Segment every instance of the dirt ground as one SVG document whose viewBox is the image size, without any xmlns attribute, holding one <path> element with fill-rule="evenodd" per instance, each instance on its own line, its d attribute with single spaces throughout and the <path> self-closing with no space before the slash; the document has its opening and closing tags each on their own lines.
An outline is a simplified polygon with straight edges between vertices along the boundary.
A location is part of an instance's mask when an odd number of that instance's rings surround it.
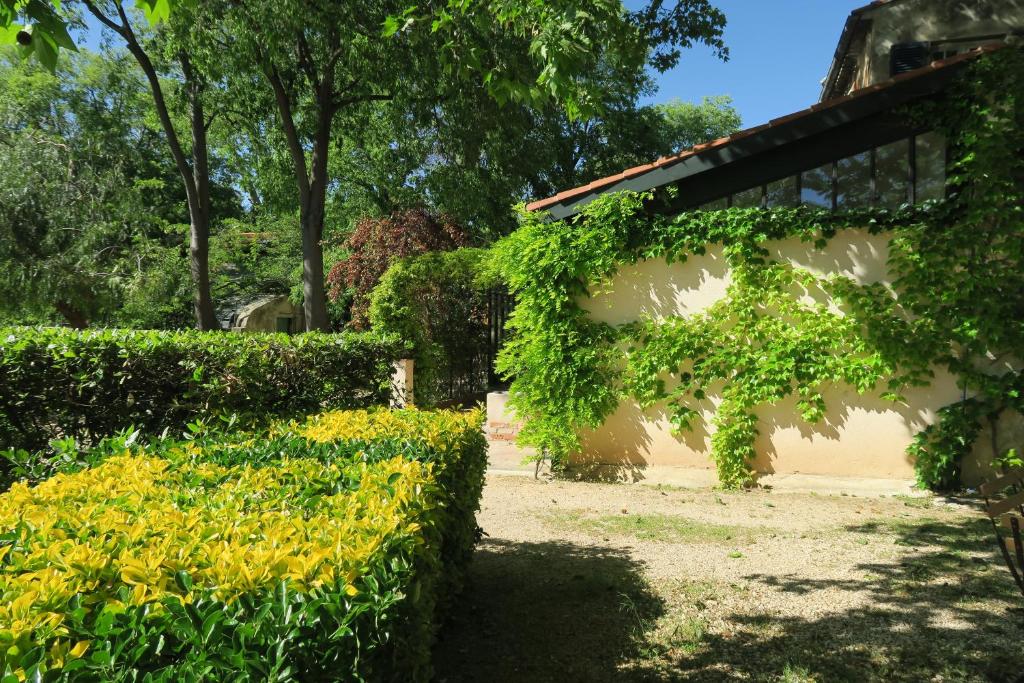
<svg viewBox="0 0 1024 683">
<path fill-rule="evenodd" d="M 786 681 L 1010 681 L 1024 670 L 1024 603 L 1000 558 L 989 524 L 972 506 L 928 498 L 871 498 L 758 491 L 737 493 L 629 485 L 537 481 L 529 477 L 489 475 L 478 523 L 487 535 L 478 547 L 467 586 L 440 635 L 434 658 L 438 681 Z"/>
</svg>

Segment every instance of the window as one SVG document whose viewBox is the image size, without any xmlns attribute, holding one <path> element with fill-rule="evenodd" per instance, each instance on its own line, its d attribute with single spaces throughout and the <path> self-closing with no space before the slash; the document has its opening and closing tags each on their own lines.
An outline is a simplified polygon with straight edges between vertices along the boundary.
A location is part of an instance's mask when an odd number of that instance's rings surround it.
<svg viewBox="0 0 1024 683">
<path fill-rule="evenodd" d="M 915 151 L 915 202 L 919 203 L 932 199 L 942 199 L 945 195 L 945 139 L 942 134 L 934 131 L 914 137 Z"/>
<path fill-rule="evenodd" d="M 839 160 L 836 165 L 837 207 L 841 209 L 859 208 L 871 206 L 872 201 L 871 178 L 871 157 L 870 152 L 864 152 Z"/>
<path fill-rule="evenodd" d="M 763 186 L 757 186 L 737 193 L 732 196 L 732 207 L 737 208 L 757 208 L 762 206 Z"/>
<path fill-rule="evenodd" d="M 896 209 L 910 202 L 920 203 L 928 200 L 941 199 L 945 196 L 946 140 L 942 134 L 933 131 L 864 151 L 801 173 L 747 189 L 703 204 L 698 209 L 709 210 L 725 208 L 727 198 L 730 206 L 738 208 L 785 207 L 801 204 L 829 209 L 853 209 L 873 207 Z"/>
<path fill-rule="evenodd" d="M 814 170 L 806 171 L 801 174 L 801 203 L 832 209 L 832 180 L 833 166 L 831 162 Z"/>
<path fill-rule="evenodd" d="M 768 208 L 777 207 L 792 207 L 799 204 L 799 200 L 797 176 L 786 178 L 769 183 L 766 187 L 766 204 Z"/>
<path fill-rule="evenodd" d="M 276 332 L 291 333 L 291 327 L 292 317 L 280 316 L 276 318 Z"/>
<path fill-rule="evenodd" d="M 897 208 L 909 201 L 909 140 L 904 139 L 876 149 L 875 171 L 876 175 L 876 196 L 878 206 L 891 209 Z"/>
</svg>

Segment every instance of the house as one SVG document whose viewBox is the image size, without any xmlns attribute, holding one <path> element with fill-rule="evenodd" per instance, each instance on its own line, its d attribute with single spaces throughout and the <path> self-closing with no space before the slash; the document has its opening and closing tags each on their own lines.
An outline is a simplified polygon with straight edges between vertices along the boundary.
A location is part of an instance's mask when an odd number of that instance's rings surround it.
<svg viewBox="0 0 1024 683">
<path fill-rule="evenodd" d="M 788 115 L 529 204 L 528 211 L 543 212 L 553 220 L 572 218 L 597 197 L 622 190 L 659 191 L 660 202 L 650 209 L 669 216 L 700 209 L 813 206 L 834 210 L 911 206 L 946 196 L 946 140 L 929 121 L 909 118 L 906 107 L 937 98 L 979 57 L 1018 43 L 1024 29 L 1024 0 L 878 0 L 853 11 L 843 30 L 818 103 Z M 927 386 L 911 387 L 898 404 L 836 385 L 822 390 L 827 411 L 816 427 L 799 421 L 796 396 L 758 407 L 754 467 L 762 476 L 822 475 L 908 481 L 914 477 L 914 464 L 907 452 L 916 435 L 936 421 L 943 408 L 966 398 L 955 376 L 938 367 Z M 594 296 L 577 301 L 592 319 L 618 328 L 638 320 L 657 320 L 700 313 L 725 296 L 733 277 L 720 245 L 679 263 L 657 258 L 622 264 Z M 709 469 L 714 413 L 721 399 L 711 396 L 701 411 L 701 426 L 682 436 L 665 413 L 624 399 L 599 427 L 587 430 L 572 463 L 577 468 L 613 472 L 602 476 L 640 476 L 653 467 Z M 860 285 L 880 284 L 891 289 L 890 233 L 853 229 L 840 233 L 820 250 L 792 237 L 764 245 L 773 259 L 821 276 L 842 275 Z M 974 453 L 963 462 L 963 481 L 970 484 L 987 476 L 995 438 L 1003 443 L 1024 437 L 1020 422 L 1005 420 L 976 442 Z M 995 370 L 1020 371 L 1003 359 Z"/>
<path fill-rule="evenodd" d="M 1024 0 L 973 0 L 969 2 L 941 0 L 878 0 L 852 12 L 843 29 L 833 61 L 823 82 L 821 101 L 828 101 L 885 80 L 890 77 L 925 66 L 929 63 L 967 52 L 983 44 L 1000 41 L 1021 30 Z"/>
<path fill-rule="evenodd" d="M 242 298 L 227 302 L 217 316 L 223 329 L 235 332 L 279 332 L 291 334 L 301 332 L 305 329 L 304 318 L 301 306 L 292 303 L 287 295 L 266 294 L 247 298 Z"/>
</svg>

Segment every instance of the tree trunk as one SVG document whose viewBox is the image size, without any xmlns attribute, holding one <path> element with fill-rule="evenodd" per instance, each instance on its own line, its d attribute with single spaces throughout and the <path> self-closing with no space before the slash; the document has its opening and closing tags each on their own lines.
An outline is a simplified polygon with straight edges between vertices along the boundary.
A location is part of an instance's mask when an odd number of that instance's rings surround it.
<svg viewBox="0 0 1024 683">
<path fill-rule="evenodd" d="M 192 180 L 196 189 L 195 208 L 190 201 L 190 268 L 193 285 L 193 302 L 197 325 L 200 330 L 221 330 L 214 310 L 210 285 L 209 266 L 210 204 L 210 177 L 208 159 L 207 130 L 203 102 L 203 84 L 196 78 L 187 55 L 181 54 L 180 60 L 185 78 L 191 111 L 192 153 Z"/>
<path fill-rule="evenodd" d="M 302 233 L 304 310 L 307 330 L 328 330 L 329 324 L 327 313 L 322 241 L 326 208 L 326 196 L 328 181 L 328 157 L 334 109 L 331 99 L 333 91 L 333 80 L 328 73 L 320 86 L 318 116 L 318 123 L 311 154 L 309 191 L 300 216 Z"/>
<path fill-rule="evenodd" d="M 192 164 L 187 160 L 170 116 L 158 74 L 148 54 L 139 42 L 131 26 L 127 13 L 119 0 L 114 5 L 121 23 L 108 16 L 91 0 L 84 0 L 84 4 L 97 19 L 124 39 L 127 48 L 141 68 L 148 82 L 157 114 L 166 137 L 169 149 L 185 188 L 190 219 L 190 266 L 193 284 L 193 298 L 197 327 L 201 330 L 220 330 L 214 311 L 210 289 L 208 262 L 209 222 L 209 175 L 205 120 L 202 103 L 202 85 L 196 78 L 186 54 L 181 54 L 180 58 L 192 111 L 191 126 L 193 139 Z"/>
<path fill-rule="evenodd" d="M 88 320 L 83 313 L 72 304 L 66 301 L 59 301 L 54 305 L 57 310 L 65 319 L 70 327 L 77 329 L 84 329 L 88 327 Z"/>
<path fill-rule="evenodd" d="M 293 171 L 300 197 L 300 228 L 302 237 L 304 317 L 307 331 L 326 331 L 330 327 L 327 315 L 322 242 L 328 180 L 328 157 L 331 127 L 336 109 L 333 101 L 333 75 L 327 74 L 317 86 L 315 94 L 317 103 L 317 125 L 309 163 L 293 117 L 292 101 L 276 68 L 270 63 L 264 66 L 264 72 L 271 84 L 293 166 Z"/>
<path fill-rule="evenodd" d="M 316 330 L 325 331 L 330 328 L 327 314 L 322 242 L 323 222 L 323 207 L 310 206 L 302 208 L 300 215 L 302 238 L 303 266 L 303 304 L 306 329 L 310 331 Z"/>
</svg>

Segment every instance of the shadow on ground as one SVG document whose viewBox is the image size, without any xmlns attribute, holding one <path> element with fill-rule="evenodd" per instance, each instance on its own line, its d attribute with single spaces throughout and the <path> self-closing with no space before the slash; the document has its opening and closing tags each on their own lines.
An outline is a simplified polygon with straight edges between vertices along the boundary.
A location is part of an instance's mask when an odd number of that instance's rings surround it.
<svg viewBox="0 0 1024 683">
<path fill-rule="evenodd" d="M 982 519 L 951 522 L 869 522 L 845 530 L 869 543 L 894 543 L 902 550 L 899 564 L 859 564 L 860 579 L 840 581 L 818 580 L 795 575 L 749 574 L 745 581 L 810 599 L 822 589 L 856 592 L 866 598 L 859 607 L 836 613 L 825 603 L 820 616 L 811 618 L 769 613 L 752 600 L 748 605 L 732 600 L 717 610 L 693 595 L 666 606 L 645 583 L 640 566 L 622 550 L 560 543 L 514 544 L 494 539 L 480 546 L 472 568 L 472 582 L 453 612 L 456 616 L 442 633 L 435 658 L 439 681 L 781 681 L 785 683 L 848 681 L 1015 681 L 1024 668 L 1024 604 L 995 549 L 991 527 Z M 658 641 L 652 625 L 665 614 L 668 621 L 678 614 L 715 624 L 684 648 Z M 713 566 L 701 577 L 677 577 L 683 582 L 714 577 Z M 717 589 L 730 590 L 726 582 Z"/>
<path fill-rule="evenodd" d="M 643 635 L 642 625 L 662 614 L 662 603 L 647 589 L 639 565 L 624 552 L 608 547 L 575 545 L 567 542 L 515 543 L 494 539 L 482 542 L 475 554 L 464 596 L 453 606 L 451 620 L 442 630 L 434 655 L 437 680 L 453 683 L 475 681 L 592 681 L 625 680 L 616 676 L 617 666 L 634 657 Z"/>
<path fill-rule="evenodd" d="M 895 534 L 895 543 L 907 549 L 900 564 L 859 564 L 865 578 L 851 581 L 808 580 L 802 577 L 755 574 L 745 577 L 783 592 L 809 596 L 825 588 L 862 592 L 869 598 L 865 606 L 812 619 L 760 614 L 753 610 L 725 615 L 733 631 L 708 635 L 697 652 L 665 661 L 659 667 L 662 679 L 696 681 L 746 680 L 809 681 L 996 681 L 1009 683 L 1024 673 L 1024 605 L 996 550 L 991 527 L 982 519 L 953 523 L 930 522 L 914 524 L 869 523 L 846 528 L 869 539 L 882 530 Z"/>
</svg>

